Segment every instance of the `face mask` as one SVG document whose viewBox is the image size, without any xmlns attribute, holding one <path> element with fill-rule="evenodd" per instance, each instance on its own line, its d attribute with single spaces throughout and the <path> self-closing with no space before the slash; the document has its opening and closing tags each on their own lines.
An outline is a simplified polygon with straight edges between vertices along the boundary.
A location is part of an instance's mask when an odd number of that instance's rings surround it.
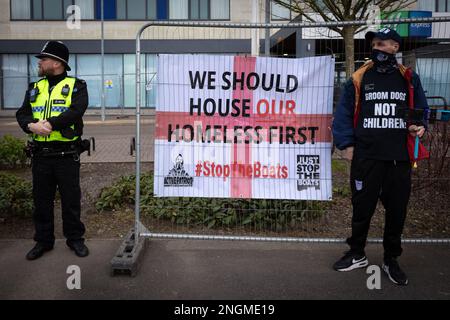
<svg viewBox="0 0 450 320">
<path fill-rule="evenodd" d="M 389 73 L 393 72 L 398 69 L 397 61 L 394 54 L 387 53 L 376 49 L 372 50 L 371 58 L 377 71 L 381 73 Z"/>
</svg>

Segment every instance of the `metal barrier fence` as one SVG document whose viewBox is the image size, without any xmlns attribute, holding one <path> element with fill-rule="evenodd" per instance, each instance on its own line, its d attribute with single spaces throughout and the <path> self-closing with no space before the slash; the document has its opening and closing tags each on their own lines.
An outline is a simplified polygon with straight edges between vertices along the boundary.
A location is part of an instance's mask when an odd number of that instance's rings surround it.
<svg viewBox="0 0 450 320">
<path fill-rule="evenodd" d="M 345 44 L 331 28 L 350 26 L 357 28 L 371 26 L 368 21 L 350 21 L 346 22 L 271 24 L 250 24 L 183 22 L 154 22 L 144 25 L 136 35 L 136 169 L 135 241 L 141 237 L 164 238 L 275 241 L 341 242 L 350 235 L 351 217 L 350 188 L 348 180 L 350 163 L 342 159 L 338 151 L 334 152 L 332 159 L 333 201 L 304 201 L 265 199 L 166 198 L 155 198 L 153 192 L 153 174 L 141 175 L 140 157 L 141 151 L 141 132 L 140 115 L 142 95 L 144 89 L 141 66 L 141 37 L 152 38 L 154 34 L 147 35 L 144 31 L 152 32 L 152 27 L 162 28 L 170 38 L 191 36 L 191 40 L 199 41 L 199 51 L 193 53 L 232 54 L 234 49 L 223 48 L 229 42 L 219 40 L 231 38 L 240 43 L 250 43 L 251 30 L 267 28 L 271 30 L 271 56 L 285 57 L 330 55 L 335 59 L 334 96 L 334 108 L 339 95 L 339 90 L 347 77 Z M 450 187 L 449 137 L 448 122 L 430 125 L 425 143 L 431 151 L 430 159 L 419 163 L 419 169 L 413 172 L 413 191 L 405 231 L 406 237 L 405 242 L 416 243 L 450 243 L 450 212 L 446 206 Z M 431 108 L 447 108 L 447 102 L 450 97 L 450 22 L 450 17 L 402 19 L 377 21 L 378 25 L 393 27 L 404 26 L 410 28 L 419 24 L 430 24 L 432 36 L 427 38 L 405 38 L 397 58 L 404 64 L 413 68 L 419 74 Z M 371 52 L 363 37 L 366 29 L 356 35 L 354 42 L 355 67 L 362 65 Z M 372 222 L 371 241 L 380 242 L 384 217 L 379 206 Z M 150 83 L 145 83 L 146 88 L 158 88 L 158 76 Z M 216 44 L 214 48 L 207 48 L 205 43 Z M 293 52 L 293 47 L 302 52 Z M 236 50 L 235 54 L 246 54 Z"/>
</svg>

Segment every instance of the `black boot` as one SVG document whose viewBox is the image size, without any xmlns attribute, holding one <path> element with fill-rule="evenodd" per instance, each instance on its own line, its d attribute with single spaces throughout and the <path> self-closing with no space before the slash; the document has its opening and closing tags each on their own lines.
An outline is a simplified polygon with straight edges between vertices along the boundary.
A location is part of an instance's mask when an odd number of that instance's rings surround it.
<svg viewBox="0 0 450 320">
<path fill-rule="evenodd" d="M 38 242 L 27 254 L 26 257 L 27 260 L 33 260 L 37 259 L 43 255 L 46 251 L 49 251 L 53 249 L 53 245 L 50 245 Z"/>
<path fill-rule="evenodd" d="M 87 247 L 84 243 L 83 241 L 67 241 L 66 243 L 71 250 L 73 250 L 78 257 L 85 257 L 89 255 L 89 251 Z"/>
</svg>

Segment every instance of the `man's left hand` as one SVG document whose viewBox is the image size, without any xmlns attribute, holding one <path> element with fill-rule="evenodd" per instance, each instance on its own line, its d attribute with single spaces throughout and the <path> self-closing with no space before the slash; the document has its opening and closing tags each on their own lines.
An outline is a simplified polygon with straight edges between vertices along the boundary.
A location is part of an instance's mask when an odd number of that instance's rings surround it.
<svg viewBox="0 0 450 320">
<path fill-rule="evenodd" d="M 411 136 L 416 137 L 417 135 L 420 139 L 422 137 L 425 132 L 425 128 L 422 126 L 410 125 L 412 126 L 409 126 L 408 130 Z"/>
<path fill-rule="evenodd" d="M 52 131 L 52 127 L 51 123 L 46 120 L 43 120 L 42 123 L 45 127 L 51 131 Z"/>
</svg>

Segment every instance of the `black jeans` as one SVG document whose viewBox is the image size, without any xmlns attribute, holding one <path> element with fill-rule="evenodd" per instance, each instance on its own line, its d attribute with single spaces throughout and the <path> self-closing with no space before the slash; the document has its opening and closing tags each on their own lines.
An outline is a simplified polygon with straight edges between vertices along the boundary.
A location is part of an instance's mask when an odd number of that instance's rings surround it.
<svg viewBox="0 0 450 320">
<path fill-rule="evenodd" d="M 63 226 L 63 233 L 68 242 L 73 242 L 84 241 L 83 236 L 85 232 L 85 228 L 80 219 L 81 203 L 81 194 L 79 177 L 80 167 L 80 162 L 72 156 L 60 157 L 48 157 L 34 156 L 32 160 L 33 190 L 34 206 L 33 219 L 35 227 L 35 233 L 34 240 L 53 247 L 55 239 L 54 232 L 54 204 L 56 188 L 58 188 L 61 198 Z"/>
<path fill-rule="evenodd" d="M 383 240 L 384 252 L 385 259 L 400 256 L 402 252 L 401 243 L 401 237 L 407 212 L 407 207 L 411 190 L 411 164 L 407 161 L 388 161 L 354 158 L 351 167 L 351 175 L 350 179 L 352 194 L 353 215 L 352 220 L 352 236 L 346 240 L 353 252 L 364 254 L 365 247 L 371 219 L 376 208 L 378 200 L 380 198 L 385 209 L 385 224 Z"/>
</svg>

